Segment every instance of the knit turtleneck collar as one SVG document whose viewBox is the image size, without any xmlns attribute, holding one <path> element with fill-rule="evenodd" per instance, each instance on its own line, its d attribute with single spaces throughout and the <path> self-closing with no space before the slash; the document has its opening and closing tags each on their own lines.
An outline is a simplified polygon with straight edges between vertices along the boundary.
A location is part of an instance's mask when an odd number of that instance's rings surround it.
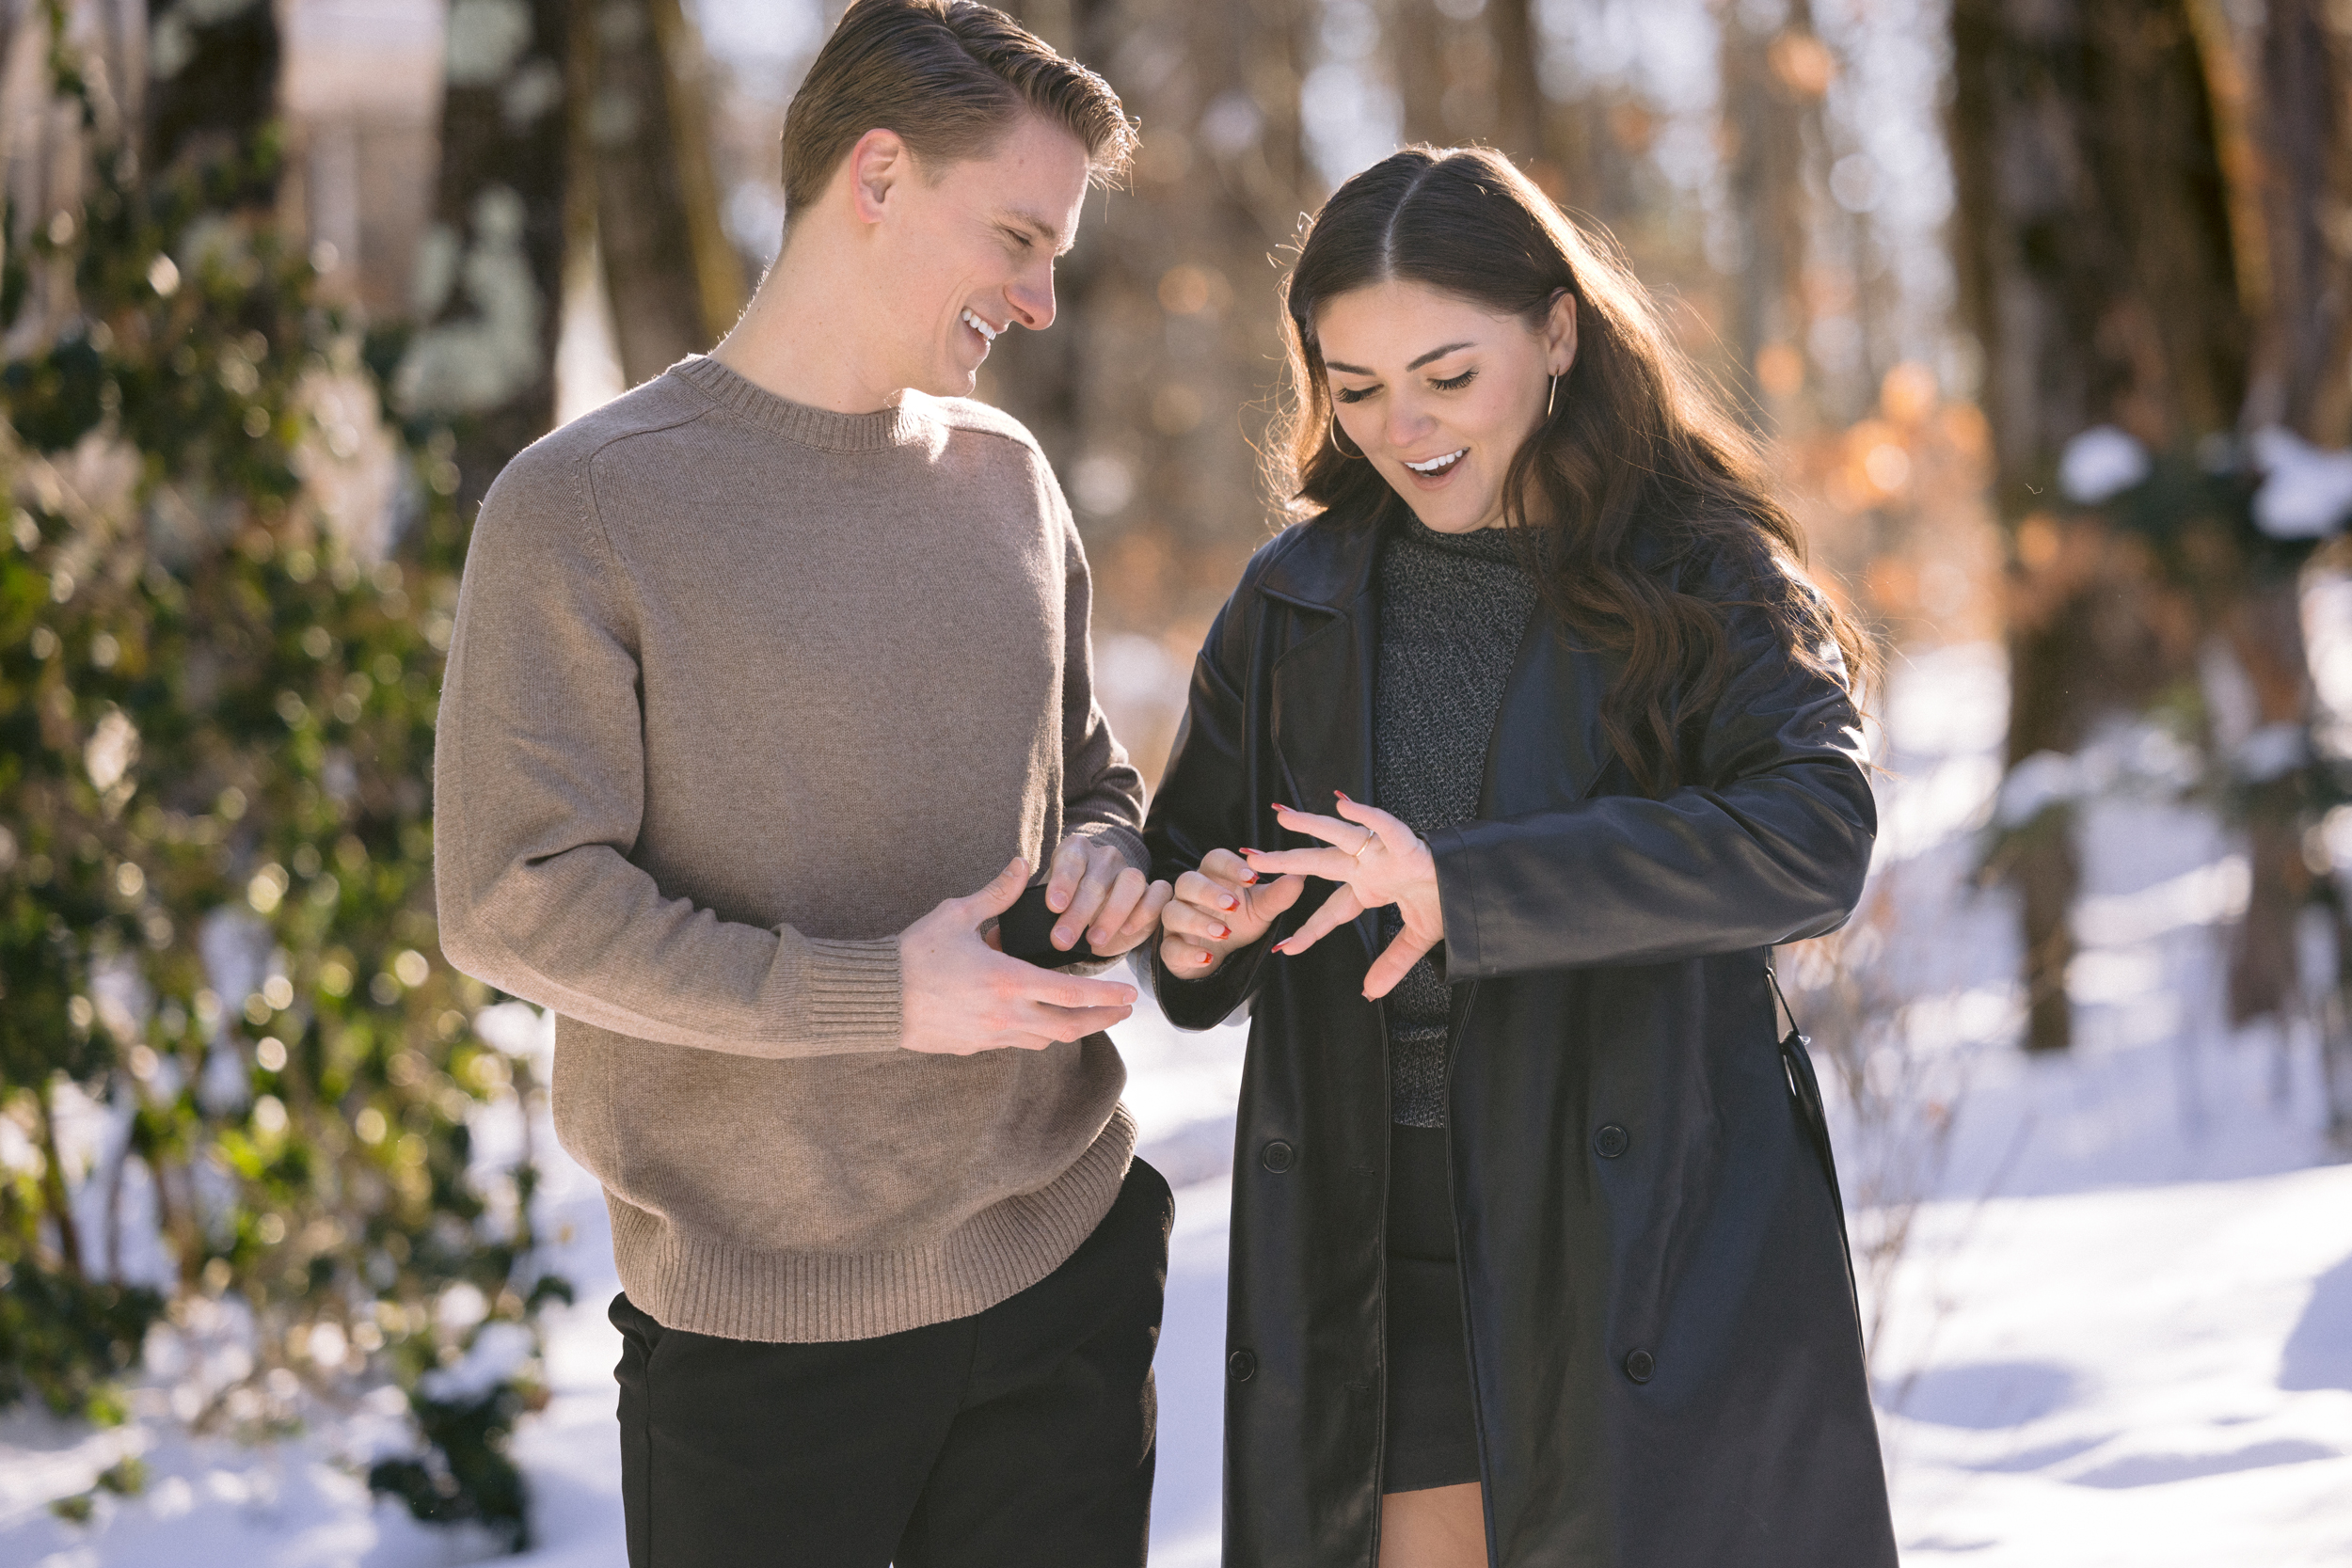
<svg viewBox="0 0 2352 1568">
<path fill-rule="evenodd" d="M 937 425 L 927 397 L 910 390 L 897 406 L 867 413 L 843 414 L 794 402 L 765 389 L 712 356 L 696 355 L 679 362 L 667 372 L 685 381 L 746 422 L 813 449 L 840 453 L 874 452 L 928 443 Z"/>
<path fill-rule="evenodd" d="M 1449 533 L 1428 528 L 1406 509 L 1400 509 L 1403 515 L 1396 530 L 1395 540 L 1411 547 L 1495 562 L 1518 562 L 1521 558 L 1511 529 L 1499 525 L 1467 533 Z"/>
</svg>

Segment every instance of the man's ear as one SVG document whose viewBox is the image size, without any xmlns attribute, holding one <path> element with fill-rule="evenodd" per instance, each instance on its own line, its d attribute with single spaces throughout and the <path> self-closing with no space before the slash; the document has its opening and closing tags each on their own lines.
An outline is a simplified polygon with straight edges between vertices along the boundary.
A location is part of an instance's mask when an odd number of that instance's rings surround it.
<svg viewBox="0 0 2352 1568">
<path fill-rule="evenodd" d="M 854 145 L 846 159 L 852 210 L 859 221 L 868 224 L 881 222 L 893 190 L 913 174 L 912 154 L 898 133 L 881 127 L 866 132 Z"/>
<path fill-rule="evenodd" d="M 1549 309 L 1544 331 L 1546 341 L 1549 374 L 1565 375 L 1574 363 L 1578 348 L 1578 297 L 1568 290 L 1564 289 L 1556 292 Z"/>
</svg>

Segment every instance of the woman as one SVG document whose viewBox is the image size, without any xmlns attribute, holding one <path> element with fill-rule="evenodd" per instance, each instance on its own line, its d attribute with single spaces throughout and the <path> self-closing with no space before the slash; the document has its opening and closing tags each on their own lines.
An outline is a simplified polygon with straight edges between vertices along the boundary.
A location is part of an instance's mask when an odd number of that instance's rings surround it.
<svg viewBox="0 0 2352 1568">
<path fill-rule="evenodd" d="M 1876 825 L 1847 672 L 1866 667 L 1866 638 L 1793 574 L 1798 531 L 1767 495 L 1755 457 L 1667 343 L 1642 288 L 1498 154 L 1410 149 L 1348 181 L 1312 223 L 1286 290 L 1293 415 L 1275 480 L 1304 517 L 1260 551 L 1210 632 L 1148 832 L 1158 876 L 1177 880 L 1152 968 L 1168 1016 L 1192 1028 L 1252 1008 L 1234 1183 L 1227 1401 L 1226 1565 L 1892 1568 L 1895 1554 L 1836 1196 L 1780 1055 L 1767 965 L 1772 944 L 1835 929 L 1857 898 Z"/>
</svg>

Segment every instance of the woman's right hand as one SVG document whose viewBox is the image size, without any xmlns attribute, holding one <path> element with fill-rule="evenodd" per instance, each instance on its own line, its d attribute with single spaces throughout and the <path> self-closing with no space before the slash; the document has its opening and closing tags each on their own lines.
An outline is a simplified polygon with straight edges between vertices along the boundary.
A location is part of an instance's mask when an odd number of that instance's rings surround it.
<svg viewBox="0 0 2352 1568">
<path fill-rule="evenodd" d="M 1236 853 L 1219 847 L 1204 857 L 1198 870 L 1182 874 L 1173 884 L 1173 896 L 1162 912 L 1161 963 L 1178 978 L 1200 979 L 1215 974 L 1229 955 L 1262 940 L 1275 919 L 1295 903 L 1305 885 L 1305 877 L 1292 874 L 1263 883 Z"/>
</svg>

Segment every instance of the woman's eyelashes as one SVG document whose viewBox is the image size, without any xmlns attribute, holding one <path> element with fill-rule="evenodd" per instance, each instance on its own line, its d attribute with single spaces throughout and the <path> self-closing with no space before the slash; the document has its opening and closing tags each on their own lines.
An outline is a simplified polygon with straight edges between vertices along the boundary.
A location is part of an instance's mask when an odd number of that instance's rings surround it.
<svg viewBox="0 0 2352 1568">
<path fill-rule="evenodd" d="M 1473 367 L 1451 377 L 1431 379 L 1429 384 L 1433 388 L 1442 391 L 1455 391 L 1467 388 L 1476 377 L 1478 371 Z M 1334 387 L 1331 394 L 1335 403 L 1348 404 L 1359 404 L 1381 390 L 1379 384 L 1371 387 L 1352 388 Z"/>
</svg>

